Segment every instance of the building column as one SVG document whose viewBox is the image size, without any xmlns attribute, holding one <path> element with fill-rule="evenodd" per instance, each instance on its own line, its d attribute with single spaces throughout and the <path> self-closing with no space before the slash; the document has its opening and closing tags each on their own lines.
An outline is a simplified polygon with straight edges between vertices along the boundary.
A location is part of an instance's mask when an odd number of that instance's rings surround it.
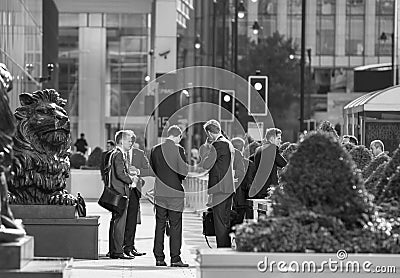
<svg viewBox="0 0 400 278">
<path fill-rule="evenodd" d="M 279 0 L 281 1 L 277 1 L 277 30 L 280 34 L 281 35 L 285 35 L 286 38 L 288 34 L 287 29 L 287 14 L 288 12 L 287 1 L 285 1 Z"/>
<path fill-rule="evenodd" d="M 98 146 L 103 148 L 105 144 L 105 79 L 106 57 L 106 29 L 103 25 L 103 14 L 80 14 L 79 41 L 79 105 L 78 128 L 78 133 L 84 133 L 88 143 L 92 150 Z"/>
<path fill-rule="evenodd" d="M 378 37 L 376 37 L 375 33 L 375 24 L 374 24 L 377 19 L 375 13 L 376 15 L 376 5 L 375 7 L 376 1 L 374 0 L 366 0 L 366 6 L 365 21 L 367 24 L 365 24 L 365 56 L 368 57 L 374 57 L 375 55 L 375 46 L 378 41 Z"/>
<path fill-rule="evenodd" d="M 314 58 L 316 54 L 316 35 L 317 25 L 316 27 L 317 17 L 316 13 L 317 11 L 317 5 L 316 1 L 307 1 L 306 8 L 306 49 L 311 49 L 311 54 Z M 312 59 L 312 64 L 316 65 L 317 63 L 316 59 Z"/>
<path fill-rule="evenodd" d="M 336 1 L 336 20 L 335 24 L 336 28 L 335 37 L 335 56 L 345 56 L 346 33 L 346 1 Z"/>
</svg>

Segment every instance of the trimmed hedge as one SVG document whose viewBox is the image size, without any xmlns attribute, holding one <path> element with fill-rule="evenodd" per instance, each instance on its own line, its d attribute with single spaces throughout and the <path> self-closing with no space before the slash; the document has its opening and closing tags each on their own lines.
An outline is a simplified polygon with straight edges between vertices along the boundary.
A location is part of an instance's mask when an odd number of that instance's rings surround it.
<svg viewBox="0 0 400 278">
<path fill-rule="evenodd" d="M 342 145 L 343 148 L 348 152 L 350 152 L 353 148 L 354 150 L 355 145 L 351 143 L 346 143 Z"/>
<path fill-rule="evenodd" d="M 101 159 L 103 150 L 99 147 L 96 147 L 91 153 L 88 158 L 87 163 L 86 165 L 90 167 L 97 168 L 95 169 L 100 169 L 101 163 Z"/>
<path fill-rule="evenodd" d="M 382 164 L 385 162 L 388 162 L 390 158 L 388 155 L 384 154 L 383 154 L 376 157 L 366 166 L 362 173 L 362 176 L 364 180 L 367 180 L 370 175 Z"/>
<path fill-rule="evenodd" d="M 400 148 L 397 148 L 394 152 L 391 159 L 389 161 L 386 165 L 383 172 L 383 175 L 380 180 L 379 183 L 378 187 L 380 190 L 378 193 L 381 198 L 385 197 L 381 195 L 388 195 L 384 192 L 387 190 L 391 191 L 389 190 L 391 189 L 386 189 L 387 186 L 389 181 L 392 176 L 396 171 L 397 167 L 400 166 Z M 390 193 L 389 196 L 387 197 L 390 197 Z"/>
<path fill-rule="evenodd" d="M 378 192 L 382 191 L 378 188 L 378 186 L 379 182 L 383 176 L 385 166 L 389 163 L 386 161 L 377 167 L 377 168 L 367 179 L 364 184 L 366 189 L 370 193 L 374 196 L 374 200 L 376 201 L 378 197 Z"/>
<path fill-rule="evenodd" d="M 75 152 L 71 154 L 70 161 L 71 168 L 78 169 L 80 169 L 82 165 L 83 166 L 86 165 L 86 157 L 80 152 Z"/>
<path fill-rule="evenodd" d="M 237 250 L 242 251 L 271 252 L 304 252 L 311 250 L 318 252 L 335 252 L 340 249 L 344 249 L 349 252 L 376 253 L 400 253 L 399 237 L 397 231 L 396 220 L 388 220 L 380 214 L 375 213 L 373 205 L 352 159 L 334 137 L 324 132 L 319 132 L 308 135 L 293 154 L 281 177 L 281 184 L 271 193 L 272 214 L 267 218 L 263 218 L 254 223 L 246 223 L 236 226 L 236 242 Z"/>
<path fill-rule="evenodd" d="M 357 145 L 359 146 L 354 146 L 354 148 L 353 149 L 349 151 L 349 153 L 356 165 L 356 167 L 362 171 L 364 170 L 366 166 L 370 163 L 372 159 L 372 155 L 371 151 L 364 146 L 362 145 Z"/>
</svg>

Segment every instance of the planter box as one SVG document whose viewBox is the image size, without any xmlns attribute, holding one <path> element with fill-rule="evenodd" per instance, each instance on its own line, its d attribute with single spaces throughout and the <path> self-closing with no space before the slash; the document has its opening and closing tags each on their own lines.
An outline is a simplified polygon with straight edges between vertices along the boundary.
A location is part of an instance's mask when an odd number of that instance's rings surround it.
<svg viewBox="0 0 400 278">
<path fill-rule="evenodd" d="M 38 219 L 51 219 L 56 218 L 71 219 L 75 218 L 75 210 L 76 210 L 75 206 L 59 205 L 10 205 L 10 208 L 13 213 L 14 217 L 20 219 L 29 219 L 33 218 Z"/>
<path fill-rule="evenodd" d="M 226 277 L 233 278 L 278 277 L 300 277 L 304 278 L 315 277 L 387 277 L 394 277 L 400 273 L 400 255 L 384 254 L 348 254 L 347 259 L 339 260 L 337 254 L 333 253 L 328 253 L 324 254 L 318 253 L 267 253 L 239 252 L 229 249 L 201 249 L 197 251 L 197 278 Z M 335 271 L 335 261 L 337 262 Z"/>
<path fill-rule="evenodd" d="M 89 170 L 71 169 L 71 184 L 70 193 L 76 197 L 79 191 L 85 200 L 98 200 L 103 192 L 104 184 L 101 178 L 100 170 Z"/>
<path fill-rule="evenodd" d="M 23 224 L 28 235 L 34 236 L 35 240 L 34 251 L 34 256 L 45 257 L 71 257 L 83 259 L 98 259 L 98 238 L 99 216 L 92 216 L 88 217 L 82 217 L 71 219 L 23 219 Z"/>
</svg>

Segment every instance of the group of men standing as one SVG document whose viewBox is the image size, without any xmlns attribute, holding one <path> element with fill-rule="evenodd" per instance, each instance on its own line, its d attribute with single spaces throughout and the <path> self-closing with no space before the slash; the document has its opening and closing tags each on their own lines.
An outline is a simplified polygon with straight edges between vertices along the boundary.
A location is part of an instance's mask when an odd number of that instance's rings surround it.
<svg viewBox="0 0 400 278">
<path fill-rule="evenodd" d="M 140 180 L 141 171 L 151 168 L 152 173 L 155 177 L 154 192 L 155 215 L 156 221 L 153 252 L 156 260 L 156 266 L 166 266 L 164 250 L 164 239 L 167 223 L 169 224 L 171 267 L 185 267 L 189 266 L 181 261 L 182 229 L 182 215 L 184 207 L 184 192 L 183 181 L 188 175 L 189 166 L 187 162 L 184 148 L 178 144 L 182 138 L 182 131 L 179 126 L 173 125 L 168 128 L 166 141 L 151 148 L 149 163 L 142 151 L 132 147 L 135 140 L 134 132 L 127 130 L 118 131 L 115 136 L 116 148 L 106 153 L 104 161 L 108 161 L 111 169 L 110 174 L 110 185 L 120 193 L 129 197 L 128 205 L 122 214 L 113 214 L 110 226 L 110 258 L 129 259 L 145 254 L 137 251 L 134 242 L 141 193 Z M 209 199 L 208 206 L 212 208 L 216 239 L 218 248 L 231 246 L 230 236 L 232 207 L 234 206 L 242 221 L 245 213 L 245 200 L 248 196 L 249 187 L 257 176 L 255 168 L 264 167 L 263 157 L 272 153 L 277 156 L 279 160 L 268 161 L 273 171 L 286 165 L 286 161 L 276 151 L 280 143 L 281 130 L 277 129 L 267 130 L 267 144 L 257 149 L 248 159 L 243 157 L 244 140 L 240 138 L 235 138 L 230 141 L 222 132 L 219 122 L 215 120 L 210 120 L 203 127 L 208 139 L 200 149 L 201 161 L 199 165 L 208 171 L 208 189 Z M 264 186 L 269 187 L 275 180 L 276 173 L 270 178 L 264 178 L 258 191 L 263 192 Z"/>
</svg>

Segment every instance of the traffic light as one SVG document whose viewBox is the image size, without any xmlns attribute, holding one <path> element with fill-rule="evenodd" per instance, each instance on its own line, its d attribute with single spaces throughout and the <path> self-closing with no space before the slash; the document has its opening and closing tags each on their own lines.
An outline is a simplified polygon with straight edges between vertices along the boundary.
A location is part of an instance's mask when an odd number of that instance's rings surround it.
<svg viewBox="0 0 400 278">
<path fill-rule="evenodd" d="M 248 76 L 248 106 L 249 114 L 254 115 L 266 116 L 268 111 L 268 76 L 254 75 L 256 76 Z"/>
<path fill-rule="evenodd" d="M 235 91 L 231 90 L 226 90 L 222 91 L 222 89 L 219 94 L 219 120 L 222 121 L 230 122 L 234 121 L 234 96 Z"/>
</svg>

